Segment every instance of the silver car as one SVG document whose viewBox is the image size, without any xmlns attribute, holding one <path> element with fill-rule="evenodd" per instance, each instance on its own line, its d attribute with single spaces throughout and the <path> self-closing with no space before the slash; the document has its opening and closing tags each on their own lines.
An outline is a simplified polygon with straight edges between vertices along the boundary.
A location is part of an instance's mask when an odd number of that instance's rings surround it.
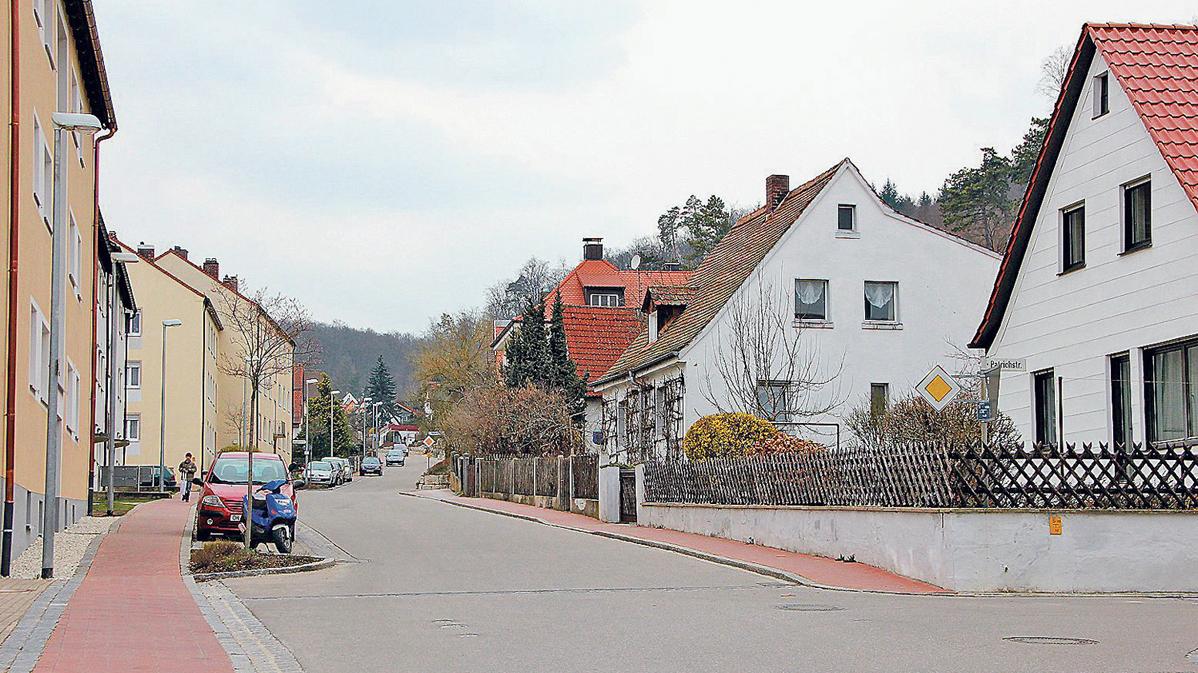
<svg viewBox="0 0 1198 673">
<path fill-rule="evenodd" d="M 307 464 L 304 471 L 304 475 L 307 485 L 317 485 L 332 486 L 340 472 L 340 468 L 327 461 L 314 461 Z"/>
<path fill-rule="evenodd" d="M 353 472 L 351 464 L 348 459 L 340 457 L 329 457 L 322 459 L 332 464 L 340 471 L 335 475 L 336 479 L 334 485 L 338 485 L 353 480 Z"/>
</svg>

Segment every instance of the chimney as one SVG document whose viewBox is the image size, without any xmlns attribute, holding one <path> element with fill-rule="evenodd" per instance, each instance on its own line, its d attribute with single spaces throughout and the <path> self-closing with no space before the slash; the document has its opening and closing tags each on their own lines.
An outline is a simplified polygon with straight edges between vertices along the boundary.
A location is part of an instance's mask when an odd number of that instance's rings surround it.
<svg viewBox="0 0 1198 673">
<path fill-rule="evenodd" d="M 174 251 L 185 260 L 188 259 L 188 251 L 180 246 L 176 245 L 171 249 Z"/>
<path fill-rule="evenodd" d="M 220 276 L 219 271 L 219 261 L 215 258 L 205 258 L 202 268 L 205 273 L 215 280 L 219 280 Z"/>
<path fill-rule="evenodd" d="M 221 282 L 228 288 L 236 292 L 240 291 L 239 290 L 239 286 L 238 277 L 235 275 L 226 275 Z"/>
<path fill-rule="evenodd" d="M 766 206 L 771 209 L 775 208 L 783 199 L 790 190 L 789 183 L 789 175 L 772 174 L 766 178 Z"/>
<path fill-rule="evenodd" d="M 603 245 L 601 237 L 591 237 L 583 239 L 583 260 L 599 260 L 603 259 Z"/>
<path fill-rule="evenodd" d="M 148 260 L 152 260 L 155 256 L 155 248 L 151 245 L 147 245 L 144 241 L 138 243 L 137 250 L 137 254 Z"/>
</svg>

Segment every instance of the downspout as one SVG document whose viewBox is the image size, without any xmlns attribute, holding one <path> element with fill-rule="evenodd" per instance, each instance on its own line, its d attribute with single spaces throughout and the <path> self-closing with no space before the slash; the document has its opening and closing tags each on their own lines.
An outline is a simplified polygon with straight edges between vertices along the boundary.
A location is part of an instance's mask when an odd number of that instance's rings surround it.
<svg viewBox="0 0 1198 673">
<path fill-rule="evenodd" d="M 93 507 L 95 464 L 95 444 L 94 437 L 96 392 L 98 357 L 95 313 L 98 299 L 97 284 L 100 245 L 108 245 L 108 241 L 99 240 L 100 207 L 99 209 L 100 143 L 112 137 L 117 131 L 115 124 L 104 135 L 95 137 L 93 144 L 93 227 L 92 236 L 94 244 L 92 266 L 91 342 L 92 358 L 89 415 L 89 456 L 87 468 L 87 515 L 92 515 Z M 109 433 L 115 432 L 113 428 L 106 428 Z M 113 270 L 114 280 L 116 272 L 114 264 Z M 109 316 L 109 320 L 115 320 L 115 316 Z"/>
<path fill-rule="evenodd" d="M 12 544 L 15 498 L 15 423 L 17 354 L 16 347 L 18 311 L 17 306 L 20 212 L 20 121 L 21 111 L 20 88 L 20 25 L 22 16 L 18 2 L 10 2 L 10 134 L 9 239 L 7 285 L 8 308 L 7 313 L 5 407 L 4 439 L 5 451 L 4 469 L 5 493 L 2 540 L 0 544 L 0 575 L 7 577 L 10 573 L 13 548 Z"/>
</svg>

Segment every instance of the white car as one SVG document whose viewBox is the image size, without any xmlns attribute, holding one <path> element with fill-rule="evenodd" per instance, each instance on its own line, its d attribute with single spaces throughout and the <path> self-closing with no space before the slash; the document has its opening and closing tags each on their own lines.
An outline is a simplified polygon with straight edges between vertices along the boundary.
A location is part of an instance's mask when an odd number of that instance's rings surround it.
<svg viewBox="0 0 1198 673">
<path fill-rule="evenodd" d="M 337 475 L 339 474 L 340 468 L 327 461 L 313 461 L 307 465 L 304 471 L 304 476 L 305 480 L 308 485 L 317 485 L 332 486 Z"/>
<path fill-rule="evenodd" d="M 331 464 L 338 468 L 339 472 L 334 475 L 335 480 L 333 485 L 338 485 L 352 480 L 353 476 L 353 471 L 349 460 L 341 457 L 334 457 L 330 456 L 323 459 L 322 460 Z"/>
</svg>

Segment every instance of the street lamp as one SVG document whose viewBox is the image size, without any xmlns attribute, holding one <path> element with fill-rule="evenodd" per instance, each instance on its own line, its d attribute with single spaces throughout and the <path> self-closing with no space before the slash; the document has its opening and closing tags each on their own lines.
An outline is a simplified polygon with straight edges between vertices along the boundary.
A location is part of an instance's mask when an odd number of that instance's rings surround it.
<svg viewBox="0 0 1198 673">
<path fill-rule="evenodd" d="M 362 405 L 359 409 L 361 414 L 363 427 L 362 450 L 362 458 L 366 456 L 367 433 L 368 415 L 367 410 L 369 406 L 367 403 L 371 402 L 372 398 L 370 397 L 364 397 L 362 401 Z"/>
<path fill-rule="evenodd" d="M 115 363 L 115 344 L 118 327 L 119 292 L 116 283 L 116 264 L 136 264 L 140 259 L 139 255 L 127 252 L 115 252 L 110 254 L 115 267 L 110 278 L 109 317 L 109 336 L 107 346 L 108 377 L 106 405 L 106 416 L 107 438 L 105 442 L 105 462 L 108 468 L 106 489 L 107 503 L 107 515 L 112 517 L 114 508 L 114 479 L 116 420 L 116 392 L 118 373 Z"/>
<path fill-rule="evenodd" d="M 165 490 L 165 433 L 166 421 L 165 400 L 167 385 L 166 375 L 167 369 L 167 329 L 183 325 L 182 320 L 174 319 L 162 320 L 161 374 L 160 383 L 160 448 L 159 481 L 160 490 Z"/>
<path fill-rule="evenodd" d="M 379 445 L 377 433 L 378 429 L 378 408 L 384 403 L 381 401 L 372 403 L 373 417 L 373 425 L 372 429 L 374 430 L 373 442 L 376 454 L 378 453 Z"/>
<path fill-rule="evenodd" d="M 309 429 L 310 421 L 307 404 L 307 398 L 306 398 L 308 386 L 318 383 L 317 379 L 313 378 L 305 380 L 302 395 L 302 401 L 304 420 L 304 427 L 305 433 L 304 437 L 305 445 L 305 465 L 310 462 L 311 456 L 311 450 L 309 442 Z"/>
<path fill-rule="evenodd" d="M 342 391 L 336 390 L 330 390 L 330 397 L 329 422 L 330 437 L 329 438 L 329 452 L 328 457 L 333 457 L 333 452 L 334 425 L 333 420 L 333 405 L 335 404 L 334 397 Z"/>
<path fill-rule="evenodd" d="M 45 500 L 42 525 L 42 578 L 53 578 L 54 554 L 54 537 L 58 524 L 59 463 L 61 458 L 62 429 L 58 421 L 59 402 L 58 383 L 60 377 L 65 329 L 66 284 L 69 243 L 66 218 L 67 210 L 67 199 L 64 163 L 64 131 L 93 134 L 102 128 L 100 120 L 95 115 L 54 112 L 52 118 L 54 129 L 54 180 L 52 218 L 54 224 L 52 233 L 51 308 L 47 403 L 47 418 L 45 476 Z"/>
</svg>

